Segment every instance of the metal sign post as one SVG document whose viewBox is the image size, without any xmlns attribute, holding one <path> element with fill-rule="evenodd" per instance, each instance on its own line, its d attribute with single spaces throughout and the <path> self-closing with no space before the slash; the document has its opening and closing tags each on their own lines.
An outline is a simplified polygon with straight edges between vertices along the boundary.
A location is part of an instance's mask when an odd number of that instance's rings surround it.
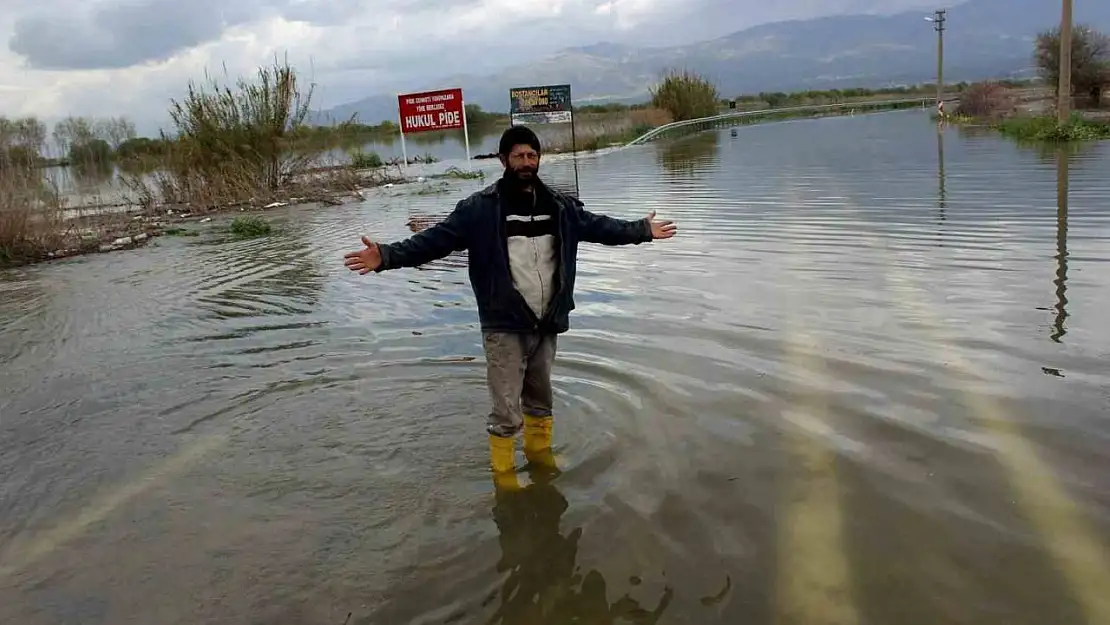
<svg viewBox="0 0 1110 625">
<path fill-rule="evenodd" d="M 398 106 L 398 117 L 401 140 L 403 163 L 402 173 L 407 176 L 408 170 L 408 162 L 405 138 L 405 124 L 403 118 L 403 106 Z M 402 96 L 398 93 L 398 101 L 401 102 Z"/>
<path fill-rule="evenodd" d="M 468 124 L 466 116 L 465 101 L 463 101 L 462 110 L 462 114 L 464 138 L 467 166 L 468 171 L 473 171 L 473 167 L 471 159 L 471 154 L 469 141 Z"/>
</svg>

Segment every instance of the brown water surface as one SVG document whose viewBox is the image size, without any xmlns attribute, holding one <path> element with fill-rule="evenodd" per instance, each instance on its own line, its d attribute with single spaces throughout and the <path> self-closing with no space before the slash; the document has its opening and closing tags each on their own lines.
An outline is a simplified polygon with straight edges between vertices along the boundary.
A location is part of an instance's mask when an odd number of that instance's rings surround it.
<svg viewBox="0 0 1110 625">
<path fill-rule="evenodd" d="M 1110 613 L 1110 142 L 1059 155 L 933 126 L 921 110 L 754 126 L 580 159 L 581 194 L 590 210 L 637 218 L 652 210 L 680 222 L 680 238 L 639 247 L 582 249 L 573 331 L 561 338 L 556 373 L 556 448 L 563 473 L 551 482 L 520 475 L 525 491 L 494 495 L 486 464 L 484 363 L 463 255 L 416 270 L 361 277 L 345 271 L 341 258 L 365 232 L 390 240 L 408 236 L 410 218 L 441 215 L 480 183 L 456 181 L 439 193 L 417 192 L 439 182 L 381 190 L 362 204 L 271 213 L 280 231 L 266 238 L 235 242 L 218 219 L 200 238 L 162 238 L 149 248 L 62 261 L 0 275 L 0 623 L 226 623 L 448 623 L 564 623 L 1106 625 Z M 551 161 L 544 173 L 566 180 L 569 162 Z"/>
</svg>

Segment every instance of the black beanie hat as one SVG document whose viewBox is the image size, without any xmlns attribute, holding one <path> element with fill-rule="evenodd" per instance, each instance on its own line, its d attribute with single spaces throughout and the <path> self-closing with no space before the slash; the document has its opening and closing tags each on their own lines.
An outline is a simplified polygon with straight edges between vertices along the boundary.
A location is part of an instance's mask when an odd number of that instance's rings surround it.
<svg viewBox="0 0 1110 625">
<path fill-rule="evenodd" d="M 499 155 L 508 155 L 516 145 L 525 144 L 533 148 L 538 153 L 542 152 L 539 140 L 536 134 L 529 128 L 525 126 L 512 126 L 505 130 L 501 137 L 499 145 Z"/>
</svg>

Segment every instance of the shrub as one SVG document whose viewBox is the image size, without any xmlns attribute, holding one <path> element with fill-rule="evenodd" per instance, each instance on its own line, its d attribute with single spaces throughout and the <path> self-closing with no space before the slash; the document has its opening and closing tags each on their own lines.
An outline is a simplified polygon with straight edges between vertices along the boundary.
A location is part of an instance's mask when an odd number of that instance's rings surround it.
<svg viewBox="0 0 1110 625">
<path fill-rule="evenodd" d="M 663 109 L 669 112 L 676 122 L 715 115 L 719 109 L 720 96 L 716 88 L 707 78 L 687 70 L 679 71 L 673 70 L 664 75 L 659 84 L 650 89 L 653 107 Z"/>
<path fill-rule="evenodd" d="M 71 164 L 77 167 L 83 167 L 91 169 L 95 167 L 101 167 L 112 162 L 113 153 L 111 145 L 103 139 L 93 139 L 87 142 L 72 145 L 69 150 L 68 157 Z"/>
<path fill-rule="evenodd" d="M 1016 101 L 1009 89 L 1001 84 L 993 81 L 971 84 L 961 96 L 959 107 L 959 113 L 975 118 L 994 118 L 1008 116 L 1016 109 Z"/>
<path fill-rule="evenodd" d="M 1000 122 L 996 127 L 1002 133 L 1020 141 L 1041 142 L 1062 142 L 1110 139 L 1110 123 L 1104 123 L 1088 121 L 1078 116 L 1073 116 L 1069 122 L 1062 124 L 1054 117 L 1042 117 L 1014 118 Z"/>
<path fill-rule="evenodd" d="M 312 90 L 301 93 L 295 70 L 287 64 L 281 65 L 275 62 L 273 66 L 259 68 L 257 81 L 252 83 L 240 78 L 234 90 L 211 78 L 204 89 L 190 82 L 185 100 L 171 102 L 170 117 L 178 132 L 178 164 L 197 174 L 204 184 L 223 189 L 229 201 L 240 200 L 255 193 L 276 191 L 289 177 L 303 172 L 312 157 L 288 149 L 285 140 L 302 126 L 309 111 Z"/>
<path fill-rule="evenodd" d="M 28 168 L 8 167 L 0 169 L 0 266 L 35 260 L 63 246 L 68 234 L 62 230 L 62 200 L 56 189 L 46 184 L 39 170 Z"/>
<path fill-rule="evenodd" d="M 383 167 L 385 164 L 382 158 L 376 152 L 364 152 L 360 150 L 354 150 L 349 153 L 351 167 L 358 169 L 371 169 Z"/>
<path fill-rule="evenodd" d="M 270 234 L 272 230 L 271 224 L 263 218 L 256 216 L 241 216 L 234 219 L 230 226 L 231 233 L 237 238 L 251 238 L 263 236 Z"/>
</svg>

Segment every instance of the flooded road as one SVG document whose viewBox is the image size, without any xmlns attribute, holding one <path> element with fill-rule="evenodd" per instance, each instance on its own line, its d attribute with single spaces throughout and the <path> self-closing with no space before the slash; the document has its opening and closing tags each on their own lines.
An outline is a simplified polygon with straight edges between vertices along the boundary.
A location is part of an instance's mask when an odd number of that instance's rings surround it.
<svg viewBox="0 0 1110 625">
<path fill-rule="evenodd" d="M 583 247 L 571 333 L 561 337 L 556 368 L 556 454 L 563 474 L 516 493 L 494 494 L 483 427 L 488 401 L 477 318 L 461 255 L 415 270 L 359 277 L 341 264 L 363 233 L 389 241 L 410 235 L 409 219 L 442 215 L 479 182 L 382 190 L 362 204 L 270 213 L 279 232 L 262 239 L 230 241 L 218 219 L 200 238 L 164 237 L 148 248 L 68 260 L 1 275 L 0 288 L 0 623 L 68 623 L 390 623 L 608 624 L 612 623 L 1088 625 L 1110 624 L 1110 177 L 1110 142 L 1062 155 L 1017 147 L 997 137 L 936 130 L 921 110 L 753 126 L 579 159 L 581 194 L 589 209 L 633 219 L 655 210 L 682 230 L 672 241 L 625 248 Z M 541 175 L 566 181 L 570 165 L 546 162 Z"/>
</svg>

